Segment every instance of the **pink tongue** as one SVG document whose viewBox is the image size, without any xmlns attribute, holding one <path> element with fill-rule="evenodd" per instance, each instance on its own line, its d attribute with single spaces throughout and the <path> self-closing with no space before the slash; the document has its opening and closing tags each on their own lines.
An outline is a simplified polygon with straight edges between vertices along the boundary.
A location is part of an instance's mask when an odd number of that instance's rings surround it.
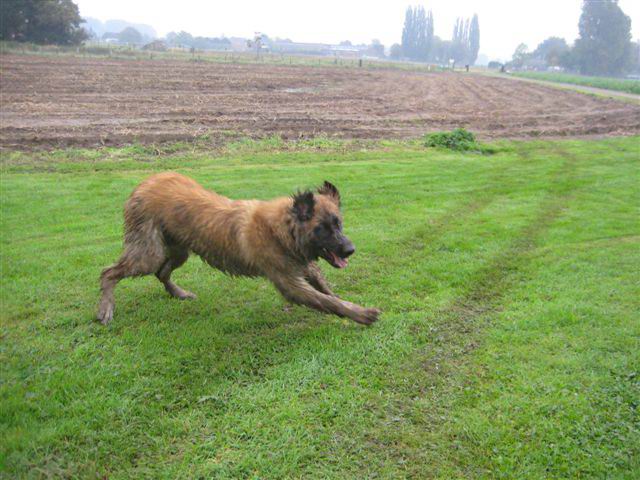
<svg viewBox="0 0 640 480">
<path fill-rule="evenodd" d="M 335 254 L 332 251 L 332 256 L 335 263 L 338 267 L 339 268 L 344 268 L 346 267 L 348 263 L 348 259 L 339 257 Z"/>
</svg>

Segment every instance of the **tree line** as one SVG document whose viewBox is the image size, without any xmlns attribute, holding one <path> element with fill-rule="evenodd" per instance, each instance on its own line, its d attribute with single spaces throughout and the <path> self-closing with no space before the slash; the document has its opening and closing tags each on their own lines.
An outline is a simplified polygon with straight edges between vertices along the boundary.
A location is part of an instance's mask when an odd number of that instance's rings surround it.
<svg viewBox="0 0 640 480">
<path fill-rule="evenodd" d="M 633 71 L 640 72 L 640 42 L 631 42 L 631 20 L 622 10 L 618 4 L 618 0 L 584 0 L 579 23 L 579 36 L 571 46 L 561 37 L 550 37 L 542 42 L 531 52 L 526 44 L 519 44 L 507 66 L 518 69 L 532 69 L 543 70 L 549 67 L 556 67 L 589 75 L 619 75 Z"/>
<path fill-rule="evenodd" d="M 184 31 L 177 32 L 169 32 L 166 36 L 166 42 L 168 46 L 188 47 L 200 50 L 217 49 L 226 49 L 231 47 L 231 43 L 229 39 L 222 37 L 213 37 L 193 36 L 189 33 Z"/>
<path fill-rule="evenodd" d="M 572 46 L 560 37 L 551 37 L 543 41 L 531 52 L 525 44 L 519 45 L 508 65 L 513 68 L 545 69 L 551 66 L 591 75 L 620 75 L 631 71 L 640 73 L 640 42 L 631 42 L 631 19 L 622 11 L 617 0 L 583 0 L 582 11 L 579 22 L 579 37 Z M 78 44 L 89 38 L 89 34 L 83 27 L 77 5 L 71 0 L 0 0 L 0 40 L 7 40 L 68 45 Z M 397 59 L 404 58 L 416 61 L 447 64 L 452 60 L 459 64 L 473 65 L 477 60 L 480 44 L 480 28 L 477 14 L 470 18 L 458 18 L 454 26 L 451 40 L 443 40 L 434 34 L 434 14 L 421 6 L 410 7 L 406 10 L 401 44 L 394 44 L 390 50 L 390 56 Z M 200 49 L 229 47 L 229 40 L 222 38 L 194 37 L 186 32 L 172 33 L 166 38 L 168 45 L 182 45 Z M 139 44 L 144 42 L 144 38 L 137 30 L 129 27 L 118 33 L 105 33 L 104 38 L 113 38 L 123 43 Z M 372 55 L 384 57 L 384 46 L 375 40 L 367 51 Z"/>
<path fill-rule="evenodd" d="M 430 57 L 433 49 L 434 29 L 434 21 L 432 11 L 426 14 L 424 9 L 421 5 L 420 7 L 408 7 L 406 11 L 402 39 L 401 51 L 404 56 L 419 61 L 427 61 Z"/>
<path fill-rule="evenodd" d="M 455 23 L 451 41 L 443 40 L 434 35 L 434 17 L 431 10 L 427 13 L 422 6 L 411 6 L 406 9 L 401 43 L 391 47 L 391 56 L 395 58 L 403 57 L 415 61 L 425 62 L 448 63 L 451 58 L 457 63 L 473 65 L 477 61 L 480 45 L 480 33 L 479 20 L 476 13 L 471 19 L 459 17 Z"/>
</svg>

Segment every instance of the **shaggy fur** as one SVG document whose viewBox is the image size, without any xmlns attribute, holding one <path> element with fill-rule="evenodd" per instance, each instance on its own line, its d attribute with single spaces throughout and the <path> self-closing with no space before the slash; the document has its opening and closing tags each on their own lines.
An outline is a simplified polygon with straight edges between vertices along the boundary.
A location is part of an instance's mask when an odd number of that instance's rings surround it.
<svg viewBox="0 0 640 480">
<path fill-rule="evenodd" d="M 213 267 L 232 275 L 261 276 L 270 279 L 287 300 L 325 312 L 347 317 L 361 324 L 370 324 L 377 320 L 380 310 L 362 307 L 340 299 L 331 291 L 316 262 L 320 256 L 336 268 L 343 268 L 355 248 L 343 233 L 338 190 L 327 181 L 315 192 L 308 191 L 269 201 L 247 200 L 232 200 L 203 188 L 194 180 L 176 173 L 164 173 L 150 177 L 136 188 L 125 205 L 125 227 L 124 250 L 118 262 L 103 271 L 101 277 L 102 296 L 97 317 L 104 325 L 112 320 L 114 309 L 114 288 L 122 278 L 155 274 L 171 296 L 181 299 L 195 298 L 194 294 L 184 290 L 170 280 L 171 273 L 185 262 L 192 251 Z"/>
</svg>

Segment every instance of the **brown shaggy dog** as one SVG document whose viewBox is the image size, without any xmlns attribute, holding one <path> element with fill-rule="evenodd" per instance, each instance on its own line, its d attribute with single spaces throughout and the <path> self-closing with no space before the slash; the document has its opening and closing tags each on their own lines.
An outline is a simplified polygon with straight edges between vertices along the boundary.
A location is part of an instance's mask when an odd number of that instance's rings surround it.
<svg viewBox="0 0 640 480">
<path fill-rule="evenodd" d="M 193 294 L 182 289 L 170 280 L 171 273 L 186 261 L 190 252 L 194 252 L 210 265 L 231 275 L 264 276 L 271 280 L 287 300 L 325 312 L 350 318 L 359 323 L 370 324 L 377 320 L 380 310 L 362 307 L 340 299 L 331 291 L 315 261 L 320 257 L 336 268 L 344 268 L 355 249 L 352 243 L 342 232 L 339 191 L 327 181 L 315 192 L 308 191 L 269 201 L 247 200 L 232 200 L 205 189 L 192 179 L 176 173 L 162 173 L 149 178 L 136 188 L 125 205 L 125 227 L 124 250 L 118 262 L 103 271 L 101 277 L 102 296 L 97 317 L 105 325 L 113 318 L 115 285 L 123 278 L 153 274 L 162 282 L 170 295 L 180 299 L 196 298 Z"/>
</svg>

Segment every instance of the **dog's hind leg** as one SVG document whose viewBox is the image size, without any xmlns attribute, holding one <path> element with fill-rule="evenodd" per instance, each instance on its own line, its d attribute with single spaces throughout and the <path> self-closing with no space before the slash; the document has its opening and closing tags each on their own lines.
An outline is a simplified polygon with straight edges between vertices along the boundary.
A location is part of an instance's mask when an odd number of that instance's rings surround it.
<svg viewBox="0 0 640 480">
<path fill-rule="evenodd" d="M 138 227 L 135 231 L 129 232 L 125 235 L 124 251 L 117 263 L 104 269 L 100 278 L 101 291 L 102 293 L 97 315 L 98 320 L 106 325 L 112 320 L 115 305 L 114 290 L 119 281 L 128 277 L 141 276 L 156 273 L 162 266 L 166 259 L 165 246 L 160 232 L 152 224 L 148 223 Z"/>
<path fill-rule="evenodd" d="M 161 267 L 156 273 L 156 277 L 163 283 L 167 292 L 173 297 L 180 299 L 192 299 L 196 298 L 196 295 L 181 288 L 170 280 L 171 273 L 185 263 L 189 255 L 188 250 L 177 247 L 172 247 L 169 251 L 169 256 Z"/>
</svg>

